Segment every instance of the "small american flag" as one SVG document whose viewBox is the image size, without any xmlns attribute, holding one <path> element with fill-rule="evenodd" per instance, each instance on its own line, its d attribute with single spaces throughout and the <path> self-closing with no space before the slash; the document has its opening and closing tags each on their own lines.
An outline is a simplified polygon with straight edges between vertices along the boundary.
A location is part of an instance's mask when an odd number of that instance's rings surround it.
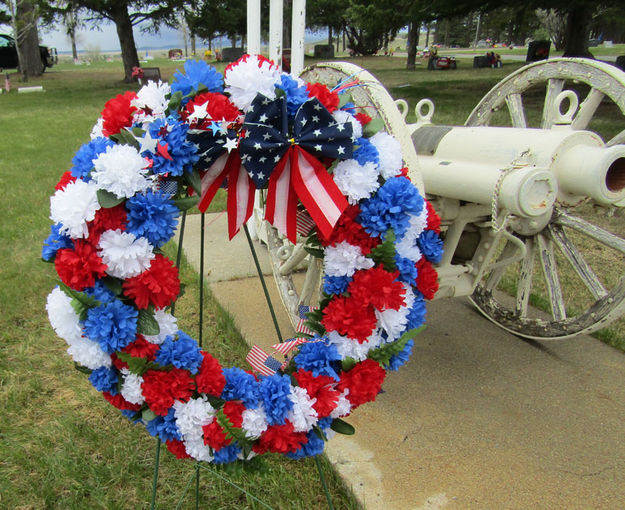
<svg viewBox="0 0 625 510">
<path fill-rule="evenodd" d="M 246 357 L 246 361 L 252 366 L 252 368 L 261 374 L 268 376 L 275 374 L 283 365 L 282 363 L 265 352 L 263 349 L 256 345 L 254 345 Z"/>
<path fill-rule="evenodd" d="M 296 225 L 297 233 L 303 236 L 308 236 L 313 228 L 316 226 L 308 211 L 304 210 L 298 210 L 296 220 Z"/>
<path fill-rule="evenodd" d="M 296 327 L 296 332 L 311 336 L 314 336 L 314 332 L 307 327 L 306 324 L 307 319 L 305 314 L 311 311 L 317 310 L 319 307 L 313 307 L 304 305 L 300 305 L 298 310 L 300 319 Z"/>
<path fill-rule="evenodd" d="M 290 339 L 282 343 L 271 345 L 275 352 L 278 352 L 286 356 L 294 349 L 300 345 L 309 341 L 308 339 L 300 337 L 296 338 Z"/>
</svg>

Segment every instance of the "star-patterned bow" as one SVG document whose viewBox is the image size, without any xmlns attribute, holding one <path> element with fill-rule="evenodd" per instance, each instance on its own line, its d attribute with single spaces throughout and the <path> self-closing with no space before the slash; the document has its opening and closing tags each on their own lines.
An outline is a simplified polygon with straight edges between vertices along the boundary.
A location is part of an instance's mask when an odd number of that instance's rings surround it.
<svg viewBox="0 0 625 510">
<path fill-rule="evenodd" d="M 228 231 L 231 240 L 241 227 L 252 215 L 254 199 L 254 185 L 242 165 L 237 147 L 239 142 L 237 132 L 231 129 L 226 129 L 223 124 L 212 122 L 210 131 L 196 130 L 189 133 L 188 138 L 198 146 L 198 151 L 201 156 L 199 167 L 201 174 L 202 190 L 198 207 L 201 212 L 205 212 L 218 190 L 227 179 L 228 195 L 227 203 L 228 217 Z"/>
<path fill-rule="evenodd" d="M 351 159 L 353 145 L 351 123 L 339 124 L 321 103 L 315 98 L 311 98 L 299 108 L 292 126 L 292 137 L 288 131 L 288 121 L 285 97 L 281 96 L 273 100 L 259 94 L 254 100 L 245 118 L 244 127 L 246 134 L 241 140 L 239 147 L 242 162 L 258 189 L 269 185 L 265 218 L 294 243 L 296 239 L 296 212 L 298 197 L 324 235 L 329 236 L 336 222 L 347 205 L 346 200 L 321 162 L 316 158 Z"/>
</svg>

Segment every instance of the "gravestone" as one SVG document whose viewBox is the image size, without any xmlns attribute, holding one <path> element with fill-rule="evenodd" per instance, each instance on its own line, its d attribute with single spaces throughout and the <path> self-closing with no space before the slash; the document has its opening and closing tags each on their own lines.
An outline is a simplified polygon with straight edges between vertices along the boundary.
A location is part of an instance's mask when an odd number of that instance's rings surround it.
<svg viewBox="0 0 625 510">
<path fill-rule="evenodd" d="M 328 58 L 334 58 L 334 46 L 327 44 L 320 44 L 314 46 L 314 57 L 317 58 L 327 59 Z"/>
<path fill-rule="evenodd" d="M 222 61 L 227 62 L 234 62 L 243 56 L 243 48 L 230 47 L 228 48 L 222 48 Z"/>
<path fill-rule="evenodd" d="M 620 68 L 621 70 L 625 71 L 625 55 L 621 55 L 616 58 L 616 64 L 615 62 L 616 67 Z"/>
</svg>

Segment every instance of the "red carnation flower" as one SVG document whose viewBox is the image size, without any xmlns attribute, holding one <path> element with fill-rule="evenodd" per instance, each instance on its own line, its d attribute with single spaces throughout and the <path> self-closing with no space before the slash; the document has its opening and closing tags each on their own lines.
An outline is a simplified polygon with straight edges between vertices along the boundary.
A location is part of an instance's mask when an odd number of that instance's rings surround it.
<svg viewBox="0 0 625 510">
<path fill-rule="evenodd" d="M 240 113 L 238 109 L 225 95 L 217 93 L 205 92 L 197 96 L 192 100 L 187 103 L 181 114 L 182 120 L 187 120 L 190 114 L 194 112 L 197 106 L 206 105 L 207 118 L 203 120 L 199 121 L 195 119 L 191 122 L 191 126 L 202 129 L 207 129 L 214 120 L 231 122 L 236 121 Z"/>
<path fill-rule="evenodd" d="M 377 321 L 373 307 L 369 304 L 352 298 L 347 298 L 343 296 L 335 296 L 324 309 L 322 323 L 327 331 L 336 331 L 340 334 L 359 341 L 361 343 L 366 341 L 367 337 L 372 334 L 376 326 Z"/>
<path fill-rule="evenodd" d="M 129 367 L 127 363 L 118 358 L 116 353 L 112 353 L 111 355 L 112 363 L 115 368 L 120 371 L 124 368 L 128 369 Z"/>
<path fill-rule="evenodd" d="M 436 212 L 431 204 L 428 200 L 425 200 L 426 205 L 428 214 L 427 221 L 427 227 L 425 227 L 429 230 L 434 230 L 439 235 L 441 231 L 440 229 L 441 221 L 440 217 Z"/>
<path fill-rule="evenodd" d="M 138 335 L 135 341 L 131 343 L 122 349 L 122 352 L 129 354 L 134 357 L 141 358 L 145 358 L 151 361 L 154 361 L 156 353 L 159 349 L 158 345 L 150 343 L 142 335 Z"/>
<path fill-rule="evenodd" d="M 203 426 L 204 436 L 204 443 L 212 448 L 216 450 L 220 449 L 232 443 L 232 437 L 227 437 L 227 433 L 215 418 L 210 424 Z M 241 402 L 229 401 L 224 404 L 223 411 L 233 427 L 237 428 L 241 428 L 243 420 L 242 415 L 243 412 L 246 408 Z"/>
<path fill-rule="evenodd" d="M 93 245 L 83 240 L 74 240 L 74 249 L 66 248 L 58 250 L 55 259 L 55 268 L 61 280 L 72 289 L 80 291 L 86 288 L 93 287 L 96 279 L 105 276 L 107 267 L 97 253 Z"/>
<path fill-rule="evenodd" d="M 237 60 L 238 61 L 233 62 L 226 67 L 224 71 L 224 75 L 227 75 L 228 71 L 232 68 L 237 66 L 242 62 L 247 62 L 251 55 L 246 54 Z M 263 63 L 267 63 L 275 67 L 275 63 L 271 60 L 261 55 L 256 55 L 258 62 L 258 67 L 261 68 Z"/>
<path fill-rule="evenodd" d="M 65 188 L 69 183 L 76 181 L 76 177 L 72 176 L 71 171 L 68 171 L 64 172 L 59 181 L 55 186 L 55 190 L 61 190 Z"/>
<path fill-rule="evenodd" d="M 120 94 L 108 101 L 101 113 L 103 120 L 103 133 L 105 137 L 117 134 L 124 128 L 132 125 L 132 120 L 133 112 L 137 110 L 136 106 L 131 106 L 132 100 L 136 98 L 137 94 L 132 91 L 128 91 L 123 94 Z"/>
<path fill-rule="evenodd" d="M 438 278 L 438 274 L 429 261 L 428 262 L 424 256 L 416 263 L 417 271 L 417 280 L 416 282 L 417 288 L 423 295 L 426 299 L 431 300 L 439 289 Z"/>
<path fill-rule="evenodd" d="M 203 361 L 197 374 L 195 377 L 198 392 L 216 396 L 220 396 L 226 383 L 225 377 L 223 374 L 222 368 L 217 359 L 210 354 L 202 351 Z"/>
<path fill-rule="evenodd" d="M 337 109 L 339 105 L 339 98 L 337 93 L 329 90 L 326 85 L 319 83 L 310 83 L 305 84 L 310 96 L 316 97 L 327 110 L 331 113 Z"/>
<path fill-rule="evenodd" d="M 369 254 L 373 248 L 379 245 L 381 239 L 371 237 L 356 220 L 357 216 L 361 213 L 358 205 L 352 205 L 347 208 L 339 218 L 329 238 L 325 239 L 320 232 L 319 235 L 323 245 L 328 246 L 334 245 L 344 241 L 361 248 L 362 253 L 365 255 Z"/>
<path fill-rule="evenodd" d="M 120 204 L 111 208 L 101 208 L 96 211 L 94 219 L 92 221 L 87 223 L 89 235 L 88 237 L 90 241 L 94 246 L 98 244 L 101 234 L 107 230 L 119 230 L 124 231 L 126 227 L 127 217 L 127 213 L 123 204 Z"/>
<path fill-rule="evenodd" d="M 133 404 L 124 399 L 120 393 L 113 396 L 108 392 L 103 392 L 102 394 L 106 400 L 110 403 L 115 407 L 121 410 L 125 410 L 136 411 L 140 410 L 141 406 L 137 404 Z"/>
<path fill-rule="evenodd" d="M 381 311 L 388 309 L 398 310 L 401 306 L 405 304 L 404 298 L 405 288 L 397 279 L 399 271 L 391 273 L 386 270 L 382 266 L 364 270 L 356 271 L 347 289 L 352 298 L 365 303 L 369 303 L 377 309 Z"/>
<path fill-rule="evenodd" d="M 174 368 L 169 371 L 165 371 L 149 370 L 143 375 L 142 392 L 146 402 L 151 410 L 158 415 L 165 416 L 176 400 L 184 402 L 188 401 L 192 394 L 195 386 L 191 375 L 185 370 Z"/>
<path fill-rule="evenodd" d="M 178 440 L 173 439 L 166 442 L 167 449 L 178 459 L 184 459 L 191 457 L 187 454 L 185 446 L 183 442 Z"/>
<path fill-rule="evenodd" d="M 360 112 L 354 115 L 355 118 L 359 121 L 362 126 L 364 126 L 370 122 L 371 122 L 372 118 L 368 115 L 366 113 Z"/>
<path fill-rule="evenodd" d="M 341 392 L 346 389 L 350 389 L 346 397 L 355 408 L 364 403 L 374 401 L 380 390 L 386 375 L 385 371 L 376 360 L 367 359 L 362 362 L 357 364 L 350 371 L 341 373 L 341 379 L 336 388 Z"/>
<path fill-rule="evenodd" d="M 313 408 L 317 411 L 319 418 L 323 418 L 329 415 L 336 407 L 340 394 L 334 388 L 335 381 L 332 377 L 321 375 L 317 377 L 313 376 L 312 372 L 304 370 L 300 368 L 293 376 L 297 381 L 299 386 L 306 390 L 311 399 L 316 399 Z"/>
<path fill-rule="evenodd" d="M 288 421 L 283 425 L 279 425 L 269 426 L 265 432 L 261 436 L 257 443 L 253 447 L 253 451 L 259 454 L 267 453 L 267 451 L 284 454 L 296 451 L 309 441 L 305 432 L 294 432 L 292 423 Z"/>
<path fill-rule="evenodd" d="M 123 284 L 124 294 L 134 300 L 138 309 L 147 309 L 150 304 L 159 309 L 169 306 L 175 299 L 180 291 L 180 283 L 178 275 L 178 270 L 174 265 L 172 261 L 161 254 L 157 254 L 151 263 L 150 267 L 138 276 L 127 279 Z"/>
</svg>

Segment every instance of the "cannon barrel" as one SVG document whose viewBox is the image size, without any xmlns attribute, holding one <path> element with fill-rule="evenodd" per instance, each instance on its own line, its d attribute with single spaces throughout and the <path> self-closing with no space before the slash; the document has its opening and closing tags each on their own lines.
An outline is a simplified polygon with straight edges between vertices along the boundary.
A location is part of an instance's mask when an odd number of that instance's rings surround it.
<svg viewBox="0 0 625 510">
<path fill-rule="evenodd" d="M 553 205 L 555 198 L 565 203 L 573 204 L 588 196 L 603 205 L 617 205 L 625 199 L 625 150 L 623 146 L 606 147 L 599 136 L 589 131 L 576 131 L 565 127 L 548 130 L 490 127 L 455 127 L 427 125 L 413 126 L 412 140 L 419 157 L 419 163 L 427 193 L 486 204 L 495 199 L 512 213 L 522 216 L 536 216 L 542 214 Z"/>
</svg>

